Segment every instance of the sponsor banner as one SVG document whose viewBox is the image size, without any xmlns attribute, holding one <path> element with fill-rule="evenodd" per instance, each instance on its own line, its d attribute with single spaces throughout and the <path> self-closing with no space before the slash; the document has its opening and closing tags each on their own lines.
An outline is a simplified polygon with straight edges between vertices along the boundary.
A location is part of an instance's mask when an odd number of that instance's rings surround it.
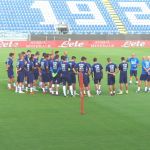
<svg viewBox="0 0 150 150">
<path fill-rule="evenodd" d="M 76 40 L 70 40 L 64 41 L 60 40 L 56 41 L 58 40 L 54 41 L 0 41 L 0 48 L 102 48 L 100 47 L 109 48 L 117 47 L 119 48 L 123 47 L 124 48 L 140 48 L 144 47 L 146 48 L 150 48 L 150 41 L 146 40 L 137 40 L 139 41 L 129 40 L 124 41 L 122 40 L 108 40 L 104 41 L 92 40 L 88 41 Z"/>
</svg>

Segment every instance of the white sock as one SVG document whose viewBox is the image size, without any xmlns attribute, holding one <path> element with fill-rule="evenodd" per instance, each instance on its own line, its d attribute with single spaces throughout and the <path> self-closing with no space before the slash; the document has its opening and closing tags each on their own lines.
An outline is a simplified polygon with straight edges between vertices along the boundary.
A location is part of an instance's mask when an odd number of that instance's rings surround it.
<svg viewBox="0 0 150 150">
<path fill-rule="evenodd" d="M 19 92 L 22 92 L 22 87 L 20 86 L 18 86 L 19 90 Z"/>
<path fill-rule="evenodd" d="M 52 88 L 49 88 L 49 92 L 52 93 Z"/>
<path fill-rule="evenodd" d="M 150 87 L 149 90 L 150 92 Z"/>
<path fill-rule="evenodd" d="M 45 92 L 45 88 L 42 88 L 43 92 L 44 94 Z"/>
<path fill-rule="evenodd" d="M 142 88 L 138 87 L 138 91 L 142 90 L 140 89 Z"/>
<path fill-rule="evenodd" d="M 99 95 L 99 90 L 96 90 L 97 95 Z"/>
<path fill-rule="evenodd" d="M 76 95 L 76 90 L 74 90 L 74 95 Z"/>
<path fill-rule="evenodd" d="M 132 80 L 130 80 L 129 83 L 132 83 Z"/>
<path fill-rule="evenodd" d="M 71 95 L 73 95 L 73 86 L 72 85 L 70 86 L 69 87 Z"/>
<path fill-rule="evenodd" d="M 89 90 L 88 89 L 87 94 L 90 98 L 91 95 Z"/>
<path fill-rule="evenodd" d="M 56 91 L 56 95 L 58 95 L 58 91 Z"/>
<path fill-rule="evenodd" d="M 33 87 L 31 87 L 30 90 L 31 94 L 33 91 Z"/>
<path fill-rule="evenodd" d="M 28 87 L 26 87 L 26 92 L 28 92 Z"/>
<path fill-rule="evenodd" d="M 12 84 L 8 83 L 8 88 L 11 89 L 11 85 Z"/>
<path fill-rule="evenodd" d="M 147 92 L 148 88 L 146 86 L 145 88 L 145 92 Z"/>
<path fill-rule="evenodd" d="M 113 91 L 114 95 L 116 92 L 117 91 Z"/>
<path fill-rule="evenodd" d="M 16 87 L 16 83 L 14 81 L 13 86 Z"/>
<path fill-rule="evenodd" d="M 15 91 L 17 94 L 18 90 L 18 86 L 17 85 Z"/>
<path fill-rule="evenodd" d="M 64 96 L 67 96 L 66 91 L 66 86 L 63 86 L 63 92 Z"/>
<path fill-rule="evenodd" d="M 24 90 L 24 85 L 22 85 L 22 90 Z"/>
<path fill-rule="evenodd" d="M 110 93 L 111 94 L 113 94 L 112 90 Z"/>
</svg>

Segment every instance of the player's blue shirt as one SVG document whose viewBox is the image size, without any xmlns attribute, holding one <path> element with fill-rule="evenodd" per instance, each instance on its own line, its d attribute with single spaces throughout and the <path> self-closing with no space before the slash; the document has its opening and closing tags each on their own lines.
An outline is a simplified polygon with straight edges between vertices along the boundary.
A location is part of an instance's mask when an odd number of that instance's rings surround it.
<svg viewBox="0 0 150 150">
<path fill-rule="evenodd" d="M 38 58 L 34 58 L 33 62 L 34 66 L 34 67 L 38 67 L 39 66 L 39 62 Z"/>
<path fill-rule="evenodd" d="M 85 74 L 86 72 L 87 64 L 84 62 L 79 62 L 78 64 L 77 62 L 76 69 L 77 71 Z"/>
<path fill-rule="evenodd" d="M 148 60 L 143 60 L 142 63 L 142 74 L 147 74 L 146 70 L 143 68 L 149 69 L 150 68 L 150 64 Z"/>
<path fill-rule="evenodd" d="M 124 63 L 119 64 L 119 68 L 120 72 L 125 72 L 126 73 L 128 69 L 128 63 L 126 62 L 122 62 Z"/>
<path fill-rule="evenodd" d="M 123 63 L 119 64 L 120 75 L 123 76 L 123 75 L 127 75 L 128 67 L 128 63 L 126 62 L 121 62 Z"/>
<path fill-rule="evenodd" d="M 9 65 L 8 70 L 9 72 L 9 70 L 13 70 L 13 60 L 10 56 L 6 61 L 5 64 L 8 65 Z"/>
<path fill-rule="evenodd" d="M 61 68 L 60 69 L 61 66 L 59 65 L 61 65 L 59 61 L 56 60 L 52 61 L 52 62 L 50 66 L 50 71 L 53 73 L 59 73 Z"/>
<path fill-rule="evenodd" d="M 137 58 L 129 58 L 128 61 L 130 64 L 130 70 L 135 71 L 136 71 L 139 63 L 139 59 Z"/>
<path fill-rule="evenodd" d="M 61 72 L 62 76 L 67 76 L 70 70 L 70 66 L 68 62 L 62 62 L 61 65 Z"/>
<path fill-rule="evenodd" d="M 92 68 L 90 64 L 88 63 L 86 63 L 86 73 L 88 73 L 91 69 Z"/>
<path fill-rule="evenodd" d="M 26 62 L 30 62 L 30 60 L 28 55 L 25 55 L 24 59 Z"/>
<path fill-rule="evenodd" d="M 113 63 L 111 63 L 106 66 L 106 71 L 110 73 L 115 73 L 116 69 L 117 69 L 117 65 Z M 113 76 L 110 74 L 108 74 L 108 76 Z"/>
<path fill-rule="evenodd" d="M 73 69 L 76 69 L 76 62 L 74 61 L 69 61 L 70 68 L 70 72 L 73 73 Z"/>
<path fill-rule="evenodd" d="M 40 64 L 41 68 L 42 74 L 46 74 L 47 72 L 48 67 L 49 65 L 47 60 L 45 59 L 43 59 Z"/>
<path fill-rule="evenodd" d="M 18 60 L 17 63 L 17 69 L 21 71 L 20 72 L 24 71 L 25 67 L 25 61 L 23 60 Z"/>
<path fill-rule="evenodd" d="M 103 68 L 101 64 L 97 63 L 96 63 L 92 65 L 92 73 L 93 73 L 95 78 L 101 76 L 102 76 L 102 70 Z"/>
<path fill-rule="evenodd" d="M 26 71 L 29 72 L 33 72 L 34 66 L 34 62 L 33 61 L 29 61 L 28 63 L 27 61 L 26 67 Z"/>
</svg>

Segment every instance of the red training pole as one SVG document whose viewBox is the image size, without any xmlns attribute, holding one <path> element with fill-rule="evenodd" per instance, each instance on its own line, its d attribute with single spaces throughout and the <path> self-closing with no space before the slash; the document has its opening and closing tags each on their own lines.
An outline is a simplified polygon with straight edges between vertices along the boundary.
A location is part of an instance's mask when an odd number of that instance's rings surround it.
<svg viewBox="0 0 150 150">
<path fill-rule="evenodd" d="M 79 74 L 79 80 L 80 94 L 80 114 L 83 115 L 84 113 L 84 89 L 83 78 L 83 74 L 81 71 Z"/>
</svg>

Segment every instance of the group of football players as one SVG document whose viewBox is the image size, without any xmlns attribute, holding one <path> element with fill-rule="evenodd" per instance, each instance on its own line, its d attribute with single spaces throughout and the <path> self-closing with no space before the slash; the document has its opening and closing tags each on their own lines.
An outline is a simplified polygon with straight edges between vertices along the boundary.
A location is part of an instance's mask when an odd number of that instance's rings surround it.
<svg viewBox="0 0 150 150">
<path fill-rule="evenodd" d="M 39 86 L 42 90 L 43 94 L 49 93 L 53 95 L 59 95 L 60 84 L 61 86 L 62 84 L 63 94 L 65 97 L 69 95 L 74 96 L 78 95 L 76 91 L 76 79 L 79 79 L 79 74 L 82 74 L 84 87 L 84 92 L 88 97 L 92 96 L 90 88 L 90 76 L 92 77 L 95 87 L 96 94 L 99 95 L 102 93 L 101 88 L 101 81 L 103 77 L 103 67 L 96 58 L 93 58 L 93 65 L 89 64 L 86 57 L 82 56 L 80 62 L 76 62 L 76 57 L 72 55 L 71 60 L 68 56 L 66 50 L 60 58 L 59 51 L 51 52 L 50 54 L 46 53 L 43 53 L 41 59 L 39 51 L 34 54 L 33 55 L 29 49 L 25 52 L 21 52 L 18 57 L 16 68 L 17 81 L 15 81 L 14 74 L 14 69 L 13 64 L 15 53 L 10 53 L 8 58 L 6 62 L 6 68 L 8 76 L 8 89 L 15 89 L 15 93 L 22 93 L 29 92 L 31 95 L 38 91 L 37 89 Z M 120 75 L 119 84 L 120 82 L 120 90 L 117 94 L 123 94 L 123 89 L 125 85 L 125 93 L 128 94 L 128 64 L 130 64 L 130 79 L 129 83 L 132 84 L 132 77 L 135 77 L 136 81 L 138 85 L 137 92 L 140 92 L 142 83 L 143 81 L 145 84 L 145 92 L 150 92 L 150 56 L 143 56 L 141 66 L 139 60 L 134 53 L 130 58 L 126 59 L 125 57 L 121 57 L 120 64 L 118 65 L 114 63 L 111 58 L 107 58 L 108 63 L 106 66 L 106 70 L 109 90 L 109 94 L 112 96 L 116 95 L 116 90 L 115 81 L 116 74 L 119 73 Z M 138 79 L 137 72 L 140 65 L 142 68 L 140 79 Z"/>
</svg>

